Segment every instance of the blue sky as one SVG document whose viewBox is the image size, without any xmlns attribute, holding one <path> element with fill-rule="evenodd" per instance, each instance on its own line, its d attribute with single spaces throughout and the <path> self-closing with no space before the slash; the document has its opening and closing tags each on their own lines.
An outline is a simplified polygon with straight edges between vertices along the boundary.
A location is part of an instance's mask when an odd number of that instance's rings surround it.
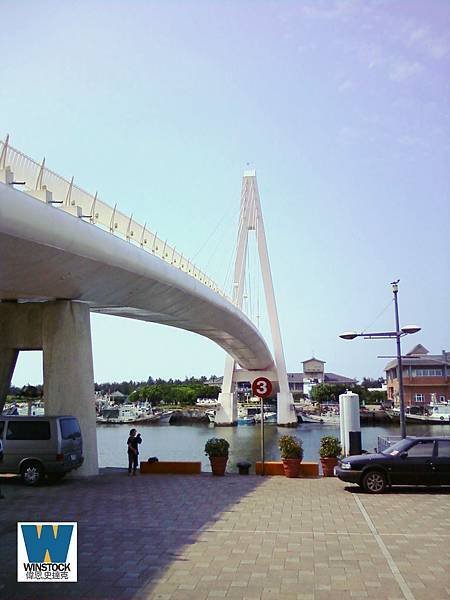
<svg viewBox="0 0 450 600">
<path fill-rule="evenodd" d="M 249 163 L 257 171 L 288 369 L 295 372 L 312 353 L 326 362 L 327 370 L 354 377 L 380 376 L 385 362 L 375 357 L 396 351 L 392 342 L 342 341 L 336 336 L 345 329 L 393 328 L 390 281 L 400 277 L 400 321 L 421 324 L 422 332 L 404 341 L 405 351 L 419 341 L 435 353 L 449 348 L 449 246 L 450 4 L 443 0 L 404 1 L 248 2 L 139 1 L 39 2 L 2 0 L 2 12 L 10 24 L 0 35 L 0 136 L 11 133 L 11 143 L 37 160 L 45 155 L 49 167 L 110 202 L 151 227 L 223 284 L 235 243 L 242 173 Z M 96 381 L 222 373 L 225 353 L 211 342 L 194 334 L 150 324 L 93 315 L 92 322 Z M 18 385 L 41 381 L 40 356 L 22 355 L 13 380 Z"/>
</svg>

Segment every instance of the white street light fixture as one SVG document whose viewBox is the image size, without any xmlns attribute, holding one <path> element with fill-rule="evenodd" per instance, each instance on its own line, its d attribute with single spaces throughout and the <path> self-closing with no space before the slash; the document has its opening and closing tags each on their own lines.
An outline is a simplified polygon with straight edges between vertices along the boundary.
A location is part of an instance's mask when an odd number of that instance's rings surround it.
<svg viewBox="0 0 450 600">
<path fill-rule="evenodd" d="M 355 332 L 345 332 L 339 335 L 339 337 L 346 340 L 352 340 L 355 338 L 359 335 L 362 335 Z"/>
<path fill-rule="evenodd" d="M 413 325 L 409 325 L 401 328 L 401 331 L 405 334 L 412 334 L 416 333 L 421 330 L 421 327 Z"/>
</svg>

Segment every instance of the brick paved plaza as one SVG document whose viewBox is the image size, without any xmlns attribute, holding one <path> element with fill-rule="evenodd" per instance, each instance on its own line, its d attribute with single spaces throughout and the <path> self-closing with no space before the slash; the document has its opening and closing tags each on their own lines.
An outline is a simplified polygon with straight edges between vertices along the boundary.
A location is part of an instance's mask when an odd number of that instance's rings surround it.
<svg viewBox="0 0 450 600">
<path fill-rule="evenodd" d="M 186 599 L 199 600 L 208 598 L 337 600 L 342 598 L 415 599 L 450 599 L 450 559 L 449 490 L 404 489 L 378 496 L 370 496 L 335 479 L 293 479 L 230 475 L 219 479 L 206 474 L 198 476 L 149 475 L 130 478 L 121 470 L 105 469 L 99 477 L 86 480 L 67 480 L 57 485 L 28 489 L 15 479 L 0 479 L 5 499 L 0 501 L 0 598 L 39 599 L 43 598 L 130 599 Z M 78 583 L 16 583 L 16 521 L 78 521 Z"/>
</svg>

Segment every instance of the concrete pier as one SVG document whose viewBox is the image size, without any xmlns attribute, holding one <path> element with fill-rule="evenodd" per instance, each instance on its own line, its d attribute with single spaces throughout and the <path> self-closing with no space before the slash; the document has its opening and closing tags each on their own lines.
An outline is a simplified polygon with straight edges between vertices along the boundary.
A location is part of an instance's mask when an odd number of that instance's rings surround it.
<svg viewBox="0 0 450 600">
<path fill-rule="evenodd" d="M 45 407 L 46 414 L 68 414 L 78 417 L 83 437 L 83 451 L 85 459 L 84 465 L 73 474 L 77 476 L 90 476 L 98 473 L 98 461 L 95 423 L 94 384 L 89 308 L 86 304 L 70 301 L 55 301 L 51 302 L 27 303 L 5 302 L 0 303 L 0 390 L 0 410 L 3 409 L 5 397 L 13 374 L 18 352 L 22 350 L 43 350 L 44 391 Z"/>
</svg>

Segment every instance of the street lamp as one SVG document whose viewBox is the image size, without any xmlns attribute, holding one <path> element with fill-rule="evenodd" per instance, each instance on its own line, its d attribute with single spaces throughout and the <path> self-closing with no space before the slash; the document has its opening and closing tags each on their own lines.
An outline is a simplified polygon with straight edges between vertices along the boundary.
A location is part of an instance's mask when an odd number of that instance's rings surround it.
<svg viewBox="0 0 450 600">
<path fill-rule="evenodd" d="M 421 328 L 415 325 L 411 325 L 400 328 L 399 321 L 398 301 L 397 297 L 398 293 L 398 287 L 399 279 L 391 283 L 392 289 L 394 295 L 395 319 L 396 330 L 384 332 L 367 332 L 359 333 L 352 331 L 342 333 L 339 337 L 346 340 L 352 340 L 359 336 L 365 339 L 387 339 L 396 338 L 397 352 L 397 362 L 400 403 L 400 417 L 401 437 L 406 438 L 406 426 L 404 396 L 402 360 L 400 338 L 405 335 L 417 333 Z"/>
</svg>

